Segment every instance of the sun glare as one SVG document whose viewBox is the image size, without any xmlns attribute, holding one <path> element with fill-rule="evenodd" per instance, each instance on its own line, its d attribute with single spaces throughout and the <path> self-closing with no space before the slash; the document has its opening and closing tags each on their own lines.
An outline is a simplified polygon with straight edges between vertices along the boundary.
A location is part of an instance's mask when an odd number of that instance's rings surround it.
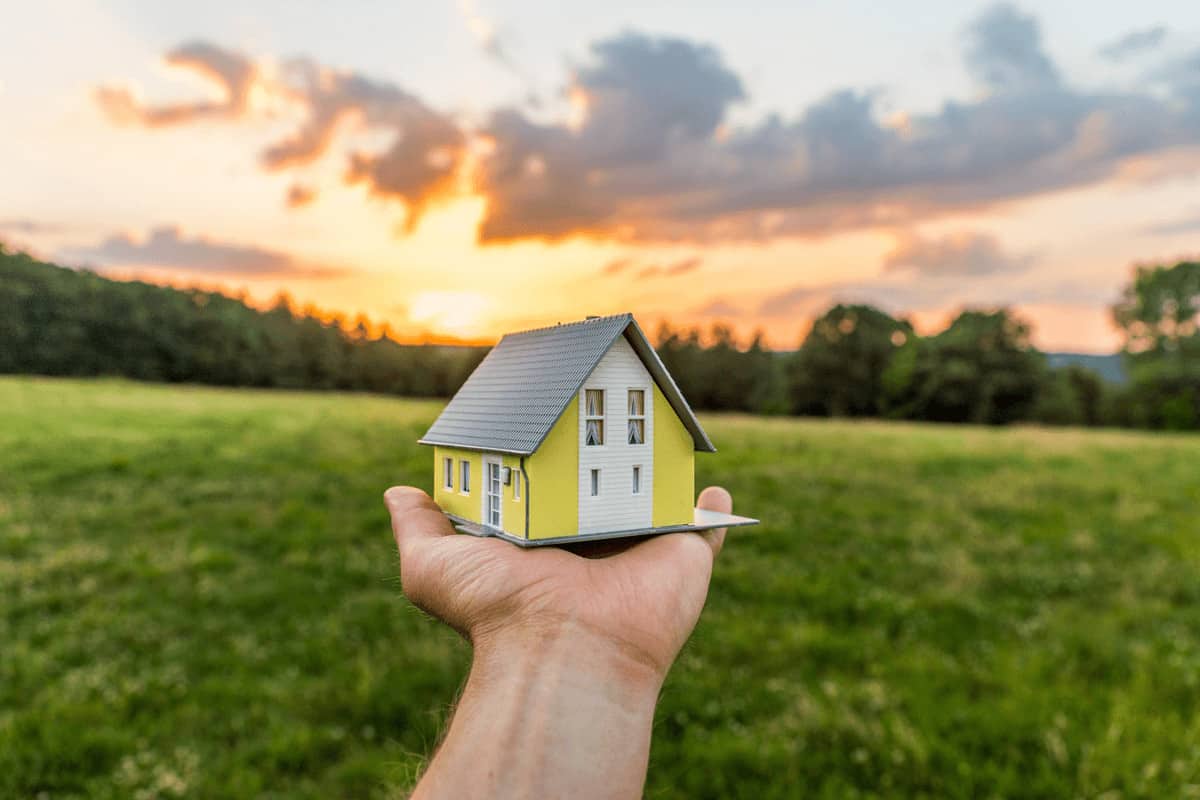
<svg viewBox="0 0 1200 800">
<path fill-rule="evenodd" d="M 409 303 L 408 316 L 412 322 L 443 333 L 462 338 L 477 337 L 483 333 L 484 317 L 491 303 L 485 295 L 474 292 L 440 291 L 427 291 L 416 294 Z"/>
</svg>

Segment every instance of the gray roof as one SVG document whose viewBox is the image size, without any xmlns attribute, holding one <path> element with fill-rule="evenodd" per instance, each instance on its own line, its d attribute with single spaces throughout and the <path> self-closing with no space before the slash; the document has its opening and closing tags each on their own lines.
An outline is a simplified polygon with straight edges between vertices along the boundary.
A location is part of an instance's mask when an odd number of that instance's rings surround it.
<svg viewBox="0 0 1200 800">
<path fill-rule="evenodd" d="M 588 376 L 619 336 L 625 336 L 690 434 L 698 451 L 716 451 L 655 351 L 630 313 L 508 334 L 497 343 L 462 386 L 419 442 L 423 444 L 451 446 L 524 455 L 535 452 L 582 386 Z"/>
</svg>

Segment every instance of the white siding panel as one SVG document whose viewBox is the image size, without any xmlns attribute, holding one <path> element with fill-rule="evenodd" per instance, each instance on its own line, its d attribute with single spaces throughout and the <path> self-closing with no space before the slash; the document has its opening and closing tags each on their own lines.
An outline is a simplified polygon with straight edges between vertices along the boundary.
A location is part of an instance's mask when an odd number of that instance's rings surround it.
<svg viewBox="0 0 1200 800">
<path fill-rule="evenodd" d="M 585 381 L 577 399 L 579 406 L 579 532 L 592 533 L 647 528 L 652 525 L 653 451 L 654 422 L 653 417 L 653 380 L 624 336 L 618 338 Z M 586 418 L 585 393 L 587 389 L 605 389 L 605 443 L 600 446 L 585 446 Z M 628 389 L 642 389 L 645 394 L 645 443 L 638 445 L 627 444 Z M 635 464 L 641 467 L 641 493 L 632 495 L 632 468 Z M 600 491 L 598 496 L 591 496 L 591 469 L 600 469 Z"/>
</svg>

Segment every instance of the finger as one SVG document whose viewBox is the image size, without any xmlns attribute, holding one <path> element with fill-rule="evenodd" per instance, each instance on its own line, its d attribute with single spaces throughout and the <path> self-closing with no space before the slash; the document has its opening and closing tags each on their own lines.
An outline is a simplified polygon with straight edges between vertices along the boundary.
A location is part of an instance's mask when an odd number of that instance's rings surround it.
<svg viewBox="0 0 1200 800">
<path fill-rule="evenodd" d="M 710 486 L 703 490 L 699 496 L 697 503 L 698 508 L 726 513 L 732 513 L 732 498 L 729 492 L 722 487 L 716 486 Z M 722 549 L 727 530 L 726 528 L 718 528 L 703 532 L 702 535 L 712 549 L 715 557 Z"/>
<path fill-rule="evenodd" d="M 396 486 L 388 489 L 384 495 L 384 500 L 390 514 L 393 532 L 398 549 L 402 551 L 423 540 L 437 539 L 454 533 L 453 527 L 438 505 L 423 491 L 414 487 Z"/>
</svg>

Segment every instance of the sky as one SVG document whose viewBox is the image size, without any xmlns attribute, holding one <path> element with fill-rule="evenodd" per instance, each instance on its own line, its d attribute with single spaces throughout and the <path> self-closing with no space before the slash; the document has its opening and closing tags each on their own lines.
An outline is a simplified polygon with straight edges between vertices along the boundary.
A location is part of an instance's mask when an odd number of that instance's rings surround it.
<svg viewBox="0 0 1200 800">
<path fill-rule="evenodd" d="M 284 290 L 299 304 L 385 323 L 404 341 L 491 341 L 506 331 L 631 310 L 645 326 L 728 324 L 745 340 L 759 329 L 773 348 L 797 347 L 813 317 L 835 302 L 869 302 L 934 333 L 962 308 L 1012 307 L 1033 325 L 1035 343 L 1046 349 L 1109 353 L 1121 345 L 1107 312 L 1136 265 L 1194 256 L 1200 242 L 1200 4 L 1181 2 L 908 3 L 530 2 L 161 2 L 48 2 L 8 7 L 8 36 L 0 54 L 0 239 L 46 258 L 118 277 L 222 289 L 263 305 Z"/>
</svg>

